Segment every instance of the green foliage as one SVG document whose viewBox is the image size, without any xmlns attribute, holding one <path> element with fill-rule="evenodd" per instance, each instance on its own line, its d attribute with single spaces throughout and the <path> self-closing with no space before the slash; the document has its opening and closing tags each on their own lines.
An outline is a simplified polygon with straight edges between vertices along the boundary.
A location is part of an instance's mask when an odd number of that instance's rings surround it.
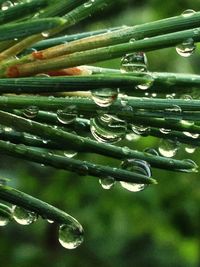
<svg viewBox="0 0 200 267">
<path fill-rule="evenodd" d="M 199 263 L 199 209 L 197 204 L 200 200 L 198 176 L 197 172 L 199 139 L 199 80 L 198 69 L 199 49 L 198 44 L 194 55 L 186 59 L 179 56 L 174 52 L 174 47 L 189 38 L 199 42 L 199 13 L 184 18 L 180 15 L 184 9 L 198 9 L 196 1 L 168 2 L 164 3 L 159 0 L 143 1 L 131 1 L 127 0 L 109 1 L 100 0 L 90 1 L 39 1 L 33 0 L 29 2 L 21 1 L 16 5 L 5 2 L 10 7 L 0 13 L 2 21 L 1 29 L 7 32 L 0 37 L 0 58 L 2 62 L 0 69 L 0 121 L 1 125 L 0 138 L 1 163 L 0 198 L 4 204 L 0 204 L 0 222 L 11 221 L 6 227 L 1 227 L 0 250 L 1 264 L 8 266 L 86 266 L 127 266 L 196 267 Z M 123 73 L 120 72 L 120 57 L 126 53 L 147 52 L 149 63 L 148 72 L 139 72 L 131 67 Z M 110 107 L 105 101 L 102 106 L 96 105 L 100 88 L 110 88 L 111 96 L 115 101 Z M 69 239 L 63 246 L 67 248 L 74 248 L 82 242 L 83 232 L 81 225 L 72 217 L 63 211 L 68 211 L 80 221 L 85 230 L 85 242 L 75 251 L 63 249 L 58 242 L 58 234 Z M 123 182 L 130 182 L 133 187 L 147 189 L 138 193 L 130 192 L 122 189 Z M 118 181 L 110 190 L 103 190 L 95 176 L 100 179 L 104 187 L 111 187 L 113 182 Z M 152 148 L 159 149 L 161 155 L 150 154 Z M 132 134 L 134 130 L 134 137 L 131 141 L 124 138 L 126 134 Z M 110 114 L 113 121 L 105 121 L 109 118 L 104 116 L 102 121 L 100 115 Z M 175 98 L 166 99 L 166 94 L 176 94 Z M 112 136 L 114 144 L 109 144 L 108 133 Z M 140 24 L 136 27 L 121 27 L 125 24 L 129 25 Z M 120 89 L 120 94 L 116 100 L 116 87 Z M 94 127 L 99 127 L 99 137 L 94 131 Z M 12 13 L 16 13 L 16 17 L 9 23 Z M 33 49 L 40 49 L 50 48 L 39 53 Z M 21 207 L 9 209 L 10 204 Z M 53 224 L 47 223 L 46 219 L 54 220 Z M 137 88 L 149 86 L 146 91 Z M 92 97 L 86 91 L 93 89 Z M 108 123 L 115 125 L 111 129 L 107 127 Z M 22 225 L 15 223 L 14 219 L 18 222 L 23 219 Z M 154 168 L 151 176 L 149 164 Z M 160 19 L 177 16 L 166 20 Z M 58 47 L 62 42 L 69 42 Z M 135 40 L 129 42 L 133 35 Z M 85 66 L 92 63 L 96 66 Z M 34 223 L 28 226 L 29 220 Z M 59 229 L 62 223 L 65 227 Z M 35 221 L 38 214 L 40 218 Z"/>
</svg>

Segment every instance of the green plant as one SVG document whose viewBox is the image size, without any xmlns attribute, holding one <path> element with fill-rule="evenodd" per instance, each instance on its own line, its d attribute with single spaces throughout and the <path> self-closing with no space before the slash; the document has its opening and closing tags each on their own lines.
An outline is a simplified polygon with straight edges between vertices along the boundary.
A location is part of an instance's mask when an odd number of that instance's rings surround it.
<svg viewBox="0 0 200 267">
<path fill-rule="evenodd" d="M 105 8 L 115 2 L 110 0 L 68 1 L 34 1 L 20 1 L 15 5 L 4 7 L 0 14 L 0 20 L 3 25 L 0 28 L 0 78 L 0 121 L 1 127 L 0 153 L 84 175 L 91 175 L 99 178 L 103 188 L 110 189 L 115 182 L 119 182 L 123 187 L 134 192 L 142 190 L 148 185 L 158 183 L 151 175 L 150 167 L 182 172 L 197 172 L 197 165 L 191 160 L 171 159 L 180 143 L 199 146 L 200 127 L 199 122 L 200 100 L 190 98 L 198 96 L 199 75 L 151 72 L 147 70 L 145 52 L 176 46 L 177 52 L 186 58 L 196 50 L 194 43 L 199 41 L 200 37 L 199 23 L 200 13 L 189 10 L 179 16 L 132 27 L 126 26 L 72 35 L 63 35 L 69 27 Z M 83 240 L 83 228 L 74 218 L 50 205 L 6 185 L 6 179 L 1 179 L 0 199 L 15 206 L 11 209 L 3 203 L 0 207 L 0 225 L 5 225 L 14 218 L 17 222 L 25 225 L 34 222 L 38 216 L 60 224 L 59 236 L 60 244 L 69 249 L 77 247 Z M 122 145 L 113 145 L 126 137 L 129 141 L 140 136 L 154 136 L 164 140 L 159 153 L 152 149 L 141 152 Z M 99 154 L 124 161 L 119 166 L 111 167 L 73 158 L 79 152 Z M 86 65 L 123 56 L 121 62 L 121 70 Z M 14 13 L 16 19 L 12 22 Z"/>
</svg>

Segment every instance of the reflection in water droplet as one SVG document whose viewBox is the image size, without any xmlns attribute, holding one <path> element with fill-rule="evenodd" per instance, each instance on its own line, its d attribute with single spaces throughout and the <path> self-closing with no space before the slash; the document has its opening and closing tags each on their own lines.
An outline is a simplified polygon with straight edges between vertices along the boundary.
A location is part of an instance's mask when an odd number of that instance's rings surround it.
<svg viewBox="0 0 200 267">
<path fill-rule="evenodd" d="M 107 107 L 111 105 L 116 100 L 118 95 L 118 91 L 117 89 L 107 88 L 104 88 L 100 89 L 95 89 L 91 91 L 92 98 L 95 103 L 99 106 L 102 107 Z"/>
<path fill-rule="evenodd" d="M 112 177 L 106 177 L 108 178 L 103 178 L 99 179 L 99 183 L 101 184 L 102 188 L 107 190 L 112 188 L 113 187 L 115 183 L 115 179 Z"/>
<path fill-rule="evenodd" d="M 54 221 L 49 219 L 47 219 L 47 222 L 51 224 L 55 222 Z"/>
<path fill-rule="evenodd" d="M 178 171 L 186 172 L 190 173 L 191 172 L 196 172 L 194 173 L 198 172 L 198 167 L 196 163 L 190 159 L 184 159 L 183 162 L 188 163 L 191 165 L 191 168 L 187 169 L 182 169 Z"/>
<path fill-rule="evenodd" d="M 73 218 L 73 222 L 72 220 L 69 224 L 64 224 L 60 226 L 59 231 L 59 241 L 62 246 L 67 249 L 74 249 L 78 247 L 83 241 L 83 229 L 80 223 Z"/>
<path fill-rule="evenodd" d="M 172 122 L 176 122 L 180 121 L 182 117 L 181 118 L 182 114 L 182 110 L 180 106 L 176 105 L 172 105 L 171 107 L 165 109 L 165 120 L 168 121 Z"/>
<path fill-rule="evenodd" d="M 93 136 L 96 140 L 100 142 L 113 143 L 120 141 L 125 135 L 127 129 L 127 125 L 125 121 L 121 120 L 115 116 L 107 114 L 104 114 L 90 120 L 90 129 Z"/>
<path fill-rule="evenodd" d="M 159 148 L 158 149 L 160 154 L 165 157 L 171 157 L 175 156 L 176 153 L 179 147 L 179 143 L 175 141 L 166 139 L 162 139 L 160 142 Z"/>
<path fill-rule="evenodd" d="M 194 40 L 192 38 L 188 38 L 190 39 L 185 39 L 187 40 L 183 41 L 183 43 L 176 46 L 176 49 L 177 53 L 183 57 L 187 57 L 191 56 L 194 52 L 196 48 L 195 43 L 194 45 Z"/>
<path fill-rule="evenodd" d="M 194 153 L 196 149 L 196 146 L 188 145 L 185 147 L 185 151 L 190 154 Z"/>
<path fill-rule="evenodd" d="M 191 9 L 189 9 L 185 10 L 182 14 L 182 16 L 187 17 L 191 16 L 196 13 L 195 11 Z"/>
<path fill-rule="evenodd" d="M 85 4 L 84 2 L 84 7 L 86 8 L 91 7 L 95 0 L 91 0 L 87 1 Z"/>
<path fill-rule="evenodd" d="M 147 80 L 144 84 L 140 84 L 135 87 L 136 89 L 145 90 L 149 89 L 153 84 L 154 79 L 152 75 L 148 74 L 145 74 L 144 78 L 148 79 Z"/>
<path fill-rule="evenodd" d="M 140 139 L 140 136 L 134 133 L 129 133 L 127 134 L 126 134 L 125 138 L 127 139 L 125 140 L 132 141 L 136 141 Z"/>
<path fill-rule="evenodd" d="M 139 174 L 144 175 L 148 177 L 151 177 L 151 171 L 150 167 L 146 161 L 134 159 L 130 159 L 123 161 L 121 164 L 121 168 L 130 171 L 135 172 Z M 133 192 L 138 192 L 143 190 L 148 186 L 145 184 L 130 183 L 128 182 L 120 181 L 121 186 L 126 189 Z"/>
<path fill-rule="evenodd" d="M 183 132 L 183 134 L 194 139 L 197 139 L 199 136 L 199 134 L 197 133 Z"/>
<path fill-rule="evenodd" d="M 72 150 L 66 150 L 68 151 L 64 151 L 64 156 L 69 157 L 67 158 L 72 158 L 76 156 L 77 154 L 77 152 Z"/>
<path fill-rule="evenodd" d="M 136 53 L 126 54 L 121 60 L 121 71 L 122 73 L 131 72 L 146 72 L 147 70 L 147 58 L 145 53 L 141 52 L 134 52 Z"/>
<path fill-rule="evenodd" d="M 159 156 L 159 154 L 157 150 L 153 148 L 145 148 L 144 151 L 145 152 L 152 155 L 157 156 Z"/>
<path fill-rule="evenodd" d="M 1 10 L 4 11 L 8 9 L 13 6 L 13 3 L 10 1 L 6 1 L 4 2 L 3 2 L 1 6 Z"/>
<path fill-rule="evenodd" d="M 75 105 L 71 105 L 69 106 L 63 110 L 57 110 L 57 117 L 58 121 L 62 123 L 63 124 L 69 124 L 73 122 L 74 122 L 77 117 L 77 109 Z"/>
<path fill-rule="evenodd" d="M 37 106 L 30 106 L 23 111 L 23 115 L 29 119 L 33 119 L 34 118 L 38 115 L 39 109 Z"/>
<path fill-rule="evenodd" d="M 150 127 L 141 125 L 134 125 L 132 124 L 131 126 L 132 130 L 135 134 L 144 136 L 148 135 L 148 133 L 150 129 Z"/>
<path fill-rule="evenodd" d="M 41 33 L 41 34 L 44 38 L 48 38 L 50 34 L 50 32 L 46 31 L 44 32 Z"/>
<path fill-rule="evenodd" d="M 17 206 L 13 206 L 12 209 L 13 217 L 17 223 L 21 224 L 22 225 L 28 225 L 36 221 L 37 220 L 37 216 L 36 213 L 29 211 L 28 211 L 25 209 L 21 207 Z"/>
<path fill-rule="evenodd" d="M 6 226 L 9 222 L 10 221 L 8 217 L 1 215 L 0 216 L 0 226 Z"/>
</svg>

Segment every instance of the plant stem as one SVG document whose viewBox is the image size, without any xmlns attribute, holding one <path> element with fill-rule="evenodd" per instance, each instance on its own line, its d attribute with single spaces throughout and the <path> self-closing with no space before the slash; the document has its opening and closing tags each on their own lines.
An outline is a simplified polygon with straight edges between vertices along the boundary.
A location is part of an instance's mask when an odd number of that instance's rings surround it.
<svg viewBox="0 0 200 267">
<path fill-rule="evenodd" d="M 1 124 L 14 128 L 19 131 L 24 131 L 32 134 L 37 135 L 47 140 L 51 140 L 57 142 L 62 143 L 64 148 L 66 145 L 66 149 L 72 148 L 76 151 L 82 151 L 92 153 L 96 153 L 107 156 L 120 159 L 135 158 L 147 161 L 152 167 L 162 168 L 165 169 L 179 171 L 186 170 L 190 171 L 195 168 L 192 163 L 182 160 L 168 159 L 163 157 L 155 156 L 126 148 L 126 149 L 112 145 L 104 143 L 100 143 L 96 141 L 70 133 L 60 130 L 54 128 L 50 126 L 44 125 L 37 122 L 26 119 L 0 110 L 0 120 Z"/>
<path fill-rule="evenodd" d="M 41 216 L 44 218 L 52 220 L 60 224 L 69 224 L 75 220 L 73 217 L 49 204 L 22 192 L 11 187 L 5 186 L 0 186 L 0 199 L 21 207 L 22 207 L 30 211 L 32 211 Z"/>
</svg>

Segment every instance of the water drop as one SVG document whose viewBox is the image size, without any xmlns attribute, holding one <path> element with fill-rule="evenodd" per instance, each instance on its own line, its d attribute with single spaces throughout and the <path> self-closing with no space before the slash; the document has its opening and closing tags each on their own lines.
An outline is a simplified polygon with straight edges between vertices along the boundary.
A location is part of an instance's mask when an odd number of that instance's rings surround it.
<svg viewBox="0 0 200 267">
<path fill-rule="evenodd" d="M 176 105 L 172 105 L 172 106 L 165 109 L 165 120 L 171 122 L 177 122 L 181 120 L 182 116 L 182 110 L 180 106 Z"/>
<path fill-rule="evenodd" d="M 72 150 L 66 150 L 68 151 L 64 151 L 64 156 L 69 157 L 67 158 L 72 158 L 76 156 L 77 154 L 77 152 Z"/>
<path fill-rule="evenodd" d="M 189 168 L 185 169 L 183 169 L 179 170 L 179 171 L 191 173 L 189 172 L 196 172 L 194 173 L 198 172 L 198 167 L 196 163 L 190 159 L 184 159 L 183 162 L 188 163 L 191 165 L 191 168 L 187 169 Z"/>
<path fill-rule="evenodd" d="M 106 177 L 108 178 L 103 178 L 99 179 L 99 183 L 101 184 L 102 188 L 107 190 L 111 188 L 115 183 L 115 179 L 111 177 Z"/>
<path fill-rule="evenodd" d="M 63 110 L 57 110 L 57 117 L 58 121 L 62 123 L 63 124 L 70 124 L 75 121 L 75 120 L 77 117 L 77 109 L 75 105 L 71 105 L 69 106 Z"/>
<path fill-rule="evenodd" d="M 159 154 L 157 150 L 153 148 L 146 148 L 145 147 L 144 152 L 155 156 L 159 156 Z"/>
<path fill-rule="evenodd" d="M 165 134 L 169 134 L 171 131 L 171 129 L 163 128 L 161 128 L 159 129 L 161 133 Z"/>
<path fill-rule="evenodd" d="M 37 106 L 31 106 L 27 107 L 23 112 L 23 115 L 29 119 L 33 119 L 34 118 L 38 115 L 39 109 Z"/>
<path fill-rule="evenodd" d="M 39 73 L 34 76 L 36 77 L 49 78 L 50 76 L 50 75 L 43 73 Z"/>
<path fill-rule="evenodd" d="M 147 70 L 147 61 L 146 54 L 142 52 L 134 52 L 136 53 L 126 54 L 121 60 L 121 71 L 122 73 L 131 72 L 146 72 Z"/>
<path fill-rule="evenodd" d="M 46 31 L 44 32 L 41 33 L 41 34 L 44 38 L 48 38 L 50 34 L 50 32 Z"/>
<path fill-rule="evenodd" d="M 127 134 L 126 134 L 125 138 L 127 139 L 125 140 L 132 141 L 136 141 L 141 138 L 140 137 L 140 136 L 134 133 L 129 133 Z"/>
<path fill-rule="evenodd" d="M 196 13 L 195 11 L 191 9 L 186 9 L 188 10 L 185 10 L 182 14 L 183 17 L 187 17 L 191 16 Z"/>
<path fill-rule="evenodd" d="M 91 0 L 87 1 L 85 4 L 84 2 L 84 7 L 86 8 L 91 7 L 95 0 Z"/>
<path fill-rule="evenodd" d="M 192 133 L 184 131 L 183 134 L 194 139 L 196 139 L 200 136 L 199 135 L 198 133 Z"/>
<path fill-rule="evenodd" d="M 185 147 L 185 151 L 190 154 L 194 153 L 196 149 L 196 146 L 188 145 Z"/>
<path fill-rule="evenodd" d="M 6 226 L 10 221 L 10 219 L 8 217 L 1 214 L 0 217 L 0 226 Z"/>
<path fill-rule="evenodd" d="M 55 222 L 54 221 L 49 219 L 47 219 L 47 222 L 51 224 Z"/>
<path fill-rule="evenodd" d="M 158 149 L 160 154 L 165 157 L 170 157 L 168 158 L 175 156 L 176 153 L 179 147 L 179 143 L 175 141 L 166 139 L 162 139 L 160 142 L 160 144 Z"/>
<path fill-rule="evenodd" d="M 104 88 L 102 89 L 95 89 L 91 91 L 92 98 L 93 100 L 98 106 L 103 107 L 107 107 L 111 105 L 117 98 L 118 94 L 118 90 L 110 88 Z"/>
<path fill-rule="evenodd" d="M 21 207 L 17 206 L 13 206 L 12 209 L 13 217 L 17 223 L 18 223 L 22 225 L 29 225 L 37 220 L 37 216 L 36 213 L 29 211 L 28 211 L 25 209 Z"/>
<path fill-rule="evenodd" d="M 100 142 L 113 143 L 120 141 L 125 135 L 127 129 L 127 125 L 126 122 L 120 119 L 115 116 L 107 114 L 104 114 L 90 120 L 90 129 L 93 136 L 96 140 Z"/>
<path fill-rule="evenodd" d="M 151 177 L 151 171 L 150 167 L 146 161 L 134 159 L 129 159 L 122 162 L 121 167 L 123 169 L 125 169 L 129 171 L 135 172 L 139 174 L 144 175 L 148 177 Z M 121 186 L 129 191 L 136 192 L 138 192 L 144 190 L 147 186 L 146 184 L 132 183 L 121 181 L 120 182 Z"/>
<path fill-rule="evenodd" d="M 177 45 L 176 48 L 177 53 L 183 57 L 187 57 L 191 56 L 194 52 L 196 48 L 195 43 L 194 45 L 194 40 L 191 38 L 190 38 L 186 39 L 186 40 L 182 42 L 182 44 Z"/>
<path fill-rule="evenodd" d="M 13 6 L 13 3 L 10 1 L 5 1 L 1 6 L 1 10 L 4 11 L 8 9 Z"/>
<path fill-rule="evenodd" d="M 60 226 L 59 231 L 59 241 L 62 246 L 67 249 L 74 249 L 78 247 L 83 241 L 83 229 L 80 223 L 73 218 L 73 220 L 72 222 L 68 224 L 64 224 Z"/>
<path fill-rule="evenodd" d="M 142 76 L 148 80 L 143 84 L 139 84 L 135 87 L 136 89 L 145 90 L 149 89 L 153 84 L 154 78 L 153 80 L 153 76 L 149 74 L 144 74 L 146 75 Z"/>
<path fill-rule="evenodd" d="M 137 125 L 133 125 L 132 123 L 131 127 L 133 132 L 138 135 L 144 136 L 148 135 L 148 133 L 150 129 L 150 128 L 149 126 Z"/>
</svg>

